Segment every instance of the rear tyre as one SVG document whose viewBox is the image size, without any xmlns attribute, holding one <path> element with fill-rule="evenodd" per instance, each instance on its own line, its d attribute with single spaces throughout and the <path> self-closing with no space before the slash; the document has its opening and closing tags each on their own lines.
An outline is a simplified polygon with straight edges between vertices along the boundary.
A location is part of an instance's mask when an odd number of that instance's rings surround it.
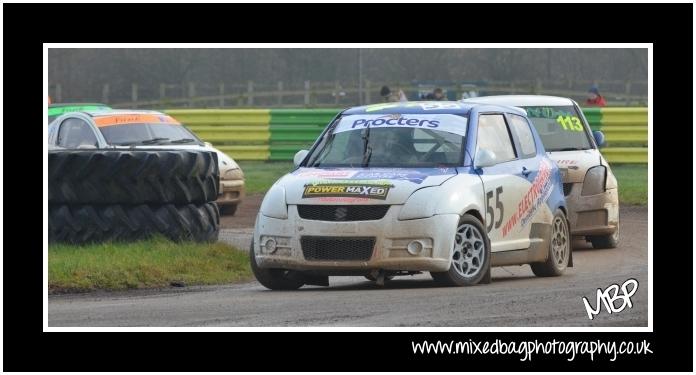
<svg viewBox="0 0 696 375">
<path fill-rule="evenodd" d="M 304 283 L 300 281 L 288 278 L 288 270 L 278 269 L 269 269 L 259 268 L 256 262 L 254 250 L 254 243 L 252 239 L 249 253 L 252 272 L 261 285 L 269 289 L 274 290 L 294 290 L 298 289 L 304 285 Z"/>
<path fill-rule="evenodd" d="M 231 216 L 235 215 L 238 205 L 236 204 L 232 204 L 234 205 L 224 205 L 220 206 L 220 211 L 221 215 L 227 216 Z"/>
<path fill-rule="evenodd" d="M 377 281 L 377 279 L 371 275 L 370 276 L 369 274 L 364 276 L 367 280 L 375 282 Z M 389 281 L 393 279 L 395 277 L 391 275 L 387 275 L 386 277 L 385 275 L 385 281 Z"/>
<path fill-rule="evenodd" d="M 451 264 L 449 270 L 445 272 L 430 272 L 433 279 L 440 284 L 450 286 L 469 286 L 477 284 L 490 274 L 490 242 L 482 223 L 475 217 L 466 213 L 461 219 L 456 232 Z"/>
<path fill-rule="evenodd" d="M 568 265 L 571 253 L 571 240 L 567 218 L 562 210 L 557 209 L 554 215 L 551 226 L 550 237 L 548 241 L 549 245 L 547 260 L 541 263 L 531 263 L 530 265 L 534 274 L 539 277 L 546 277 L 559 276 L 563 274 Z"/>
</svg>

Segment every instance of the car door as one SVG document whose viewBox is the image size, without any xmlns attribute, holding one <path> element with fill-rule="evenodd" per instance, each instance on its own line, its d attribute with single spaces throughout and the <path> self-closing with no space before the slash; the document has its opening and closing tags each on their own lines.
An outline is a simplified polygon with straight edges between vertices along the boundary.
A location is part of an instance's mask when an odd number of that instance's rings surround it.
<svg viewBox="0 0 696 375">
<path fill-rule="evenodd" d="M 70 149 L 83 148 L 94 148 L 98 147 L 98 143 L 97 138 L 93 130 L 86 121 L 76 117 L 72 117 L 64 120 L 60 125 L 56 142 L 58 146 Z"/>
<path fill-rule="evenodd" d="M 552 214 L 543 206 L 551 192 L 550 186 L 552 162 L 544 152 L 538 152 L 538 148 L 544 148 L 536 143 L 531 124 L 527 118 L 513 114 L 506 114 L 515 146 L 518 151 L 518 159 L 521 166 L 521 176 L 528 181 L 529 187 L 524 193 L 520 202 L 516 216 L 513 221 L 517 221 L 516 228 L 511 228 L 533 241 L 542 241 L 543 231 L 533 229 L 533 223 L 551 224 Z"/>
<path fill-rule="evenodd" d="M 479 149 L 484 149 L 495 153 L 495 164 L 477 169 L 484 187 L 486 206 L 484 222 L 490 239 L 492 252 L 521 249 L 526 249 L 530 243 L 527 234 L 517 230 L 515 222 L 519 205 L 530 185 L 527 178 L 523 176 L 523 164 L 519 159 L 505 116 L 501 113 L 483 113 L 478 116 L 476 155 Z"/>
</svg>

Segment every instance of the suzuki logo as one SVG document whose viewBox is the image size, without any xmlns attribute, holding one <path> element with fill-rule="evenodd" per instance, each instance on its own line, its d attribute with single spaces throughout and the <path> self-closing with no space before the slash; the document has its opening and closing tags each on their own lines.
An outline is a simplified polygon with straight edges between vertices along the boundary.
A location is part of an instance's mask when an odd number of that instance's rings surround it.
<svg viewBox="0 0 696 375">
<path fill-rule="evenodd" d="M 345 220 L 345 219 L 347 215 L 347 208 L 343 207 L 340 207 L 335 210 L 334 215 L 336 220 Z"/>
</svg>

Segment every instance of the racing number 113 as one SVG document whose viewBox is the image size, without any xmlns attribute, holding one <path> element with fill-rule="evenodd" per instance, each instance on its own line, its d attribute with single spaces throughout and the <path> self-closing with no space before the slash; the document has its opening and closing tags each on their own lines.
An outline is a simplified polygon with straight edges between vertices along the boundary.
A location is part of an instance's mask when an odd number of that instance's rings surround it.
<svg viewBox="0 0 696 375">
<path fill-rule="evenodd" d="M 582 124 L 577 116 L 557 116 L 556 120 L 563 128 L 564 130 L 575 131 L 582 131 L 583 129 Z"/>
<path fill-rule="evenodd" d="M 500 211 L 497 222 L 495 219 L 495 211 L 491 204 L 492 204 L 493 192 L 492 190 L 487 192 L 487 214 L 490 214 L 491 219 L 488 223 L 487 232 L 490 232 L 493 228 L 495 220 L 495 229 L 497 229 L 501 226 L 503 219 L 504 209 L 502 201 L 500 199 L 500 195 L 503 191 L 503 187 L 500 186 L 495 189 L 495 197 L 496 202 L 495 207 Z"/>
</svg>

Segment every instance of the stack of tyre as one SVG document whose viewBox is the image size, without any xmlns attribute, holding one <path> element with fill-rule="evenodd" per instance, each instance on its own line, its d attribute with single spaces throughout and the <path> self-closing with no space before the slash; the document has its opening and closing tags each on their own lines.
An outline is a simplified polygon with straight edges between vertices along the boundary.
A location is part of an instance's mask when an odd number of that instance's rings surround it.
<svg viewBox="0 0 696 375">
<path fill-rule="evenodd" d="M 214 152 L 189 150 L 130 149 L 126 150 L 50 150 L 48 157 L 49 242 L 56 242 L 78 244 L 112 241 L 135 241 L 161 235 L 175 241 L 217 242 L 219 230 L 219 210 L 215 201 L 218 195 L 219 175 L 217 156 Z"/>
</svg>

